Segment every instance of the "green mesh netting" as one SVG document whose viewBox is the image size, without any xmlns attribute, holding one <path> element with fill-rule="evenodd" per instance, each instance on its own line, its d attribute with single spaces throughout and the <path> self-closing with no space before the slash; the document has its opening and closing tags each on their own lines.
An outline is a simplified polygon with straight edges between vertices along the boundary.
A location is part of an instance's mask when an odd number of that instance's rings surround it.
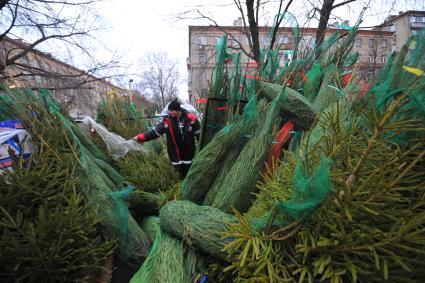
<svg viewBox="0 0 425 283">
<path fill-rule="evenodd" d="M 148 217 L 144 217 L 139 223 L 142 229 L 146 234 L 149 240 L 153 243 L 155 239 L 157 232 L 160 227 L 159 221 L 159 217 L 157 216 L 146 216 Z"/>
<path fill-rule="evenodd" d="M 392 119 L 396 120 L 404 117 L 408 117 L 412 119 L 416 119 L 425 123 L 425 95 L 424 93 L 425 83 L 423 79 L 423 71 L 425 68 L 425 31 L 412 37 L 396 56 L 391 56 L 388 61 L 387 65 L 377 77 L 376 81 L 372 86 L 366 96 L 369 100 L 369 107 L 375 108 L 380 112 L 384 111 L 391 104 L 393 100 L 402 97 L 407 97 L 403 105 L 397 115 Z M 411 138 L 406 135 L 414 135 L 414 133 L 405 133 L 404 136 L 397 135 L 393 140 L 401 145 Z"/>
<path fill-rule="evenodd" d="M 340 84 L 339 79 L 338 68 L 332 64 L 328 66 L 323 70 L 325 74 L 321 85 L 319 90 L 314 98 L 313 106 L 315 110 L 319 113 L 321 112 L 330 105 L 337 101 L 342 97 L 344 97 L 344 93 L 340 89 Z"/>
<path fill-rule="evenodd" d="M 215 48 L 216 50 L 216 62 L 212 74 L 210 90 L 208 94 L 209 97 L 215 98 L 218 100 L 212 101 L 208 100 L 203 115 L 202 130 L 200 140 L 201 148 L 205 146 L 219 130 L 225 126 L 226 122 L 227 111 L 219 110 L 221 108 L 225 107 L 228 96 L 229 88 L 230 90 L 226 60 L 231 59 L 231 55 L 227 53 L 227 35 L 221 37 Z"/>
<path fill-rule="evenodd" d="M 228 125 L 219 132 L 216 135 L 207 146 L 200 151 L 195 157 L 187 175 L 182 183 L 182 193 L 183 199 L 191 200 L 196 203 L 201 204 L 210 187 L 213 183 L 221 167 L 216 165 L 222 163 L 228 155 L 229 150 L 233 150 L 234 144 L 241 144 L 245 143 L 245 135 L 250 134 L 252 129 L 257 125 L 257 119 L 258 115 L 257 108 L 257 103 L 255 97 L 253 97 L 246 106 L 243 114 L 239 120 L 232 124 Z"/>
<path fill-rule="evenodd" d="M 309 129 L 313 123 L 316 118 L 316 112 L 313 106 L 309 103 L 307 99 L 298 92 L 288 87 L 284 88 L 283 86 L 277 84 L 273 84 L 264 82 L 260 82 L 261 92 L 263 94 L 270 100 L 274 99 L 283 91 L 285 92 L 284 97 L 279 101 L 279 105 L 286 117 L 294 122 L 297 127 L 304 129 Z"/>
<path fill-rule="evenodd" d="M 188 247 L 178 239 L 158 228 L 154 242 L 148 256 L 140 268 L 130 281 L 132 283 L 143 283 L 147 282 L 158 283 L 177 283 L 196 282 L 196 280 L 200 278 L 203 273 L 202 258 L 196 253 L 194 249 Z"/>
<path fill-rule="evenodd" d="M 284 99 L 285 93 L 284 88 L 273 102 L 266 112 L 266 104 L 264 103 L 259 107 L 260 115 L 260 121 L 264 120 L 264 124 L 259 124 L 255 132 L 241 152 L 222 182 L 219 183 L 220 187 L 213 190 L 218 190 L 211 205 L 224 211 L 230 213 L 234 208 L 244 213 L 251 205 L 256 187 L 256 183 L 260 176 L 260 173 L 264 165 L 273 137 L 273 133 L 280 124 L 281 120 L 279 103 Z"/>
<path fill-rule="evenodd" d="M 128 210 L 128 204 L 126 200 L 131 192 L 133 191 L 134 187 L 128 186 L 119 191 L 107 193 L 111 199 L 115 207 L 115 215 L 116 219 L 115 220 L 117 223 L 121 223 L 121 228 L 118 232 L 119 247 L 123 251 L 122 254 L 123 258 L 127 259 L 130 257 L 132 248 L 132 241 L 128 238 L 129 234 L 128 219 L 129 215 Z"/>
<path fill-rule="evenodd" d="M 123 179 L 118 172 L 105 162 L 107 159 L 82 130 L 65 115 L 61 112 L 60 108 L 47 90 L 40 91 L 38 97 L 30 90 L 16 90 L 5 90 L 5 95 L 0 96 L 1 102 L 0 112 L 2 116 L 7 116 L 19 119 L 27 126 L 29 133 L 44 141 L 48 140 L 50 120 L 59 121 L 66 130 L 68 136 L 56 137 L 68 140 L 74 151 L 75 157 L 79 165 L 76 171 L 78 178 L 78 190 L 83 194 L 90 205 L 95 208 L 105 233 L 109 237 L 118 239 L 124 246 L 119 246 L 119 251 L 123 258 L 128 258 L 131 262 L 139 264 L 147 254 L 150 244 L 143 232 L 131 216 L 116 216 L 125 214 L 126 206 L 123 202 L 114 202 L 108 194 L 117 191 L 121 188 Z M 34 122 L 44 124 L 45 132 L 41 133 L 31 133 L 31 126 Z M 130 251 L 126 241 L 131 242 L 132 246 Z M 49 142 L 44 142 L 45 146 L 49 146 Z"/>
<path fill-rule="evenodd" d="M 330 166 L 331 162 L 329 158 L 322 157 L 318 166 L 313 172 L 309 172 L 303 162 L 299 160 L 295 169 L 293 177 L 293 186 L 291 196 L 289 200 L 278 204 L 278 208 L 283 211 L 288 220 L 302 221 L 308 218 L 327 197 L 332 190 L 332 185 L 330 173 Z"/>
<path fill-rule="evenodd" d="M 183 239 L 189 246 L 193 245 L 210 255 L 221 259 L 228 260 L 227 254 L 222 250 L 227 241 L 222 236 L 223 232 L 227 230 L 227 223 L 235 222 L 236 218 L 217 209 L 207 206 L 200 206 L 188 201 L 170 201 L 160 210 L 160 223 L 161 229 L 171 234 L 180 239 Z"/>
<path fill-rule="evenodd" d="M 307 72 L 307 81 L 304 86 L 304 95 L 309 101 L 313 101 L 320 87 L 321 81 L 320 79 L 321 75 L 321 67 L 319 63 L 315 63 L 311 69 Z"/>
</svg>

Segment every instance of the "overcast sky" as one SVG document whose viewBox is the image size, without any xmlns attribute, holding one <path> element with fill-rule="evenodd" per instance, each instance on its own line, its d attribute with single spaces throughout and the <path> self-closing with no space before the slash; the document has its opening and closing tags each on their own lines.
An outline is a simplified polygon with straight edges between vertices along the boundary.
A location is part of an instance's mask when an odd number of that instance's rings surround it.
<svg viewBox="0 0 425 283">
<path fill-rule="evenodd" d="M 133 64 L 128 72 L 137 72 L 138 68 L 137 62 L 146 52 L 159 51 L 167 53 L 169 57 L 178 61 L 180 74 L 185 78 L 187 74 L 186 65 L 186 57 L 188 57 L 188 25 L 207 24 L 198 20 L 184 20 L 176 21 L 174 16 L 178 13 L 197 8 L 210 15 L 221 25 L 230 25 L 239 15 L 238 11 L 231 0 L 200 1 L 192 0 L 162 0 L 146 1 L 124 0 L 105 0 L 98 9 L 103 16 L 108 28 L 99 35 L 111 50 L 116 50 L 125 64 Z M 394 14 L 401 10 L 416 9 L 424 9 L 425 1 L 411 0 L 399 1 L 392 8 L 392 12 L 390 12 L 391 7 L 387 7 L 389 1 L 379 0 L 361 1 L 339 9 L 334 12 L 342 19 L 349 19 L 353 25 L 361 9 L 368 2 L 372 3 L 366 12 L 363 26 L 373 25 L 382 22 L 389 13 Z M 305 1 L 295 0 L 290 10 L 299 20 L 306 12 L 300 5 L 305 5 Z M 180 88 L 182 98 L 187 98 L 187 87 L 185 81 Z M 264 19 L 269 22 L 274 16 L 273 12 L 264 11 Z M 270 5 L 276 5 L 278 1 L 272 1 Z"/>
</svg>

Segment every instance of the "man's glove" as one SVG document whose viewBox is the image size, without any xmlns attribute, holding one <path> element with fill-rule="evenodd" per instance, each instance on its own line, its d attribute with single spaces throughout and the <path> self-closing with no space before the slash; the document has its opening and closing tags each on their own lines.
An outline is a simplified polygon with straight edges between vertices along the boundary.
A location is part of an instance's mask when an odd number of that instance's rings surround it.
<svg viewBox="0 0 425 283">
<path fill-rule="evenodd" d="M 145 135 L 146 134 L 142 133 L 137 135 L 133 138 L 135 139 L 139 142 L 145 142 L 146 138 L 145 140 Z"/>
<path fill-rule="evenodd" d="M 192 122 L 190 123 L 194 123 L 195 122 L 197 118 L 194 114 L 190 113 L 187 113 L 187 118 Z"/>
</svg>

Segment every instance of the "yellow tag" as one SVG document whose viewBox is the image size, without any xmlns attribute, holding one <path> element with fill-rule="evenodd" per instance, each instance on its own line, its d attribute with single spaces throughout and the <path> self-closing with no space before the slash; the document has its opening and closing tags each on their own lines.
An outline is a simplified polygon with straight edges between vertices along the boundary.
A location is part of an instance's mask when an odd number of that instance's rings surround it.
<svg viewBox="0 0 425 283">
<path fill-rule="evenodd" d="M 403 66 L 403 70 L 404 69 L 409 72 L 415 74 L 416 76 L 420 76 L 424 74 L 424 71 L 421 70 L 417 68 L 407 67 L 408 66 Z"/>
<path fill-rule="evenodd" d="M 17 87 L 15 85 L 11 85 L 10 84 L 9 89 L 13 89 Z"/>
<path fill-rule="evenodd" d="M 409 46 L 410 51 L 411 50 L 416 48 L 416 40 L 412 40 Z"/>
</svg>

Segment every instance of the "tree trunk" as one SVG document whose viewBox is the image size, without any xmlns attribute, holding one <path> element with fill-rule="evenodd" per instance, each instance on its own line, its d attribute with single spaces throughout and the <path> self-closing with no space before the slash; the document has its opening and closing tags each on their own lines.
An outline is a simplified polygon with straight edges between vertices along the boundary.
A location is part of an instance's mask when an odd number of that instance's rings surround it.
<svg viewBox="0 0 425 283">
<path fill-rule="evenodd" d="M 329 19 L 333 6 L 333 4 L 335 0 L 324 0 L 322 7 L 320 10 L 320 18 L 318 27 L 316 35 L 316 41 L 315 39 L 316 46 L 318 46 L 323 42 L 327 26 Z"/>
<path fill-rule="evenodd" d="M 246 3 L 248 18 L 250 29 L 253 45 L 252 49 L 253 55 L 253 59 L 258 63 L 260 63 L 260 51 L 259 38 L 259 34 L 258 23 L 256 22 L 254 10 L 254 0 L 247 0 Z"/>
</svg>

